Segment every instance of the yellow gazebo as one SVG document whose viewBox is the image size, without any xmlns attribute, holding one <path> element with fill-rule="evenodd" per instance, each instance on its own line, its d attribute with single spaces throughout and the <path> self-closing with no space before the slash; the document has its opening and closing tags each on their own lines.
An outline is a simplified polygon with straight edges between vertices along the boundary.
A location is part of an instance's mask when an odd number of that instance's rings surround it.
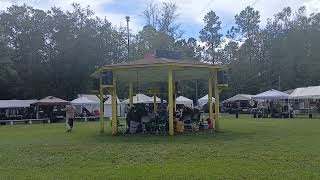
<svg viewBox="0 0 320 180">
<path fill-rule="evenodd" d="M 214 126 L 215 130 L 219 130 L 219 95 L 220 87 L 226 84 L 218 84 L 218 71 L 222 71 L 226 68 L 225 66 L 208 64 L 179 59 L 157 58 L 147 58 L 138 60 L 123 64 L 118 64 L 106 65 L 95 72 L 93 76 L 99 77 L 100 81 L 100 132 L 104 133 L 103 92 L 105 88 L 112 92 L 112 133 L 113 135 L 117 134 L 117 123 L 116 96 L 117 98 L 116 83 L 119 80 L 129 83 L 129 106 L 133 107 L 133 85 L 137 80 L 137 74 L 139 77 L 139 81 L 151 83 L 164 82 L 168 82 L 168 94 L 169 134 L 174 135 L 174 97 L 175 81 L 186 80 L 208 80 L 208 91 L 209 113 L 209 118 L 214 119 Z M 215 105 L 215 114 L 213 113 L 212 100 L 213 91 L 214 89 Z M 156 99 L 156 94 L 154 91 L 154 99 Z"/>
</svg>

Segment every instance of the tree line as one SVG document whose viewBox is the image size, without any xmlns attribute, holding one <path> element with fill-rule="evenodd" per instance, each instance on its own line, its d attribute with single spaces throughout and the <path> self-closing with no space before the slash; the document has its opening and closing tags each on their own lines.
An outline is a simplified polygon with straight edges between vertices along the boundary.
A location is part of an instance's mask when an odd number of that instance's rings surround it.
<svg viewBox="0 0 320 180">
<path fill-rule="evenodd" d="M 160 3 L 154 2 L 147 5 L 143 13 L 146 25 L 136 34 L 130 33 L 130 51 L 128 59 L 126 27 L 114 27 L 107 18 L 98 18 L 90 8 L 84 8 L 77 4 L 73 4 L 73 10 L 65 11 L 55 7 L 45 11 L 25 5 L 20 6 L 14 5 L 0 13 L 0 99 L 12 99 L 41 98 L 48 95 L 58 96 L 70 100 L 80 93 L 88 93 L 91 89 L 91 74 L 100 67 L 107 64 L 122 63 L 143 58 L 144 54 L 153 49 L 164 49 L 180 51 L 183 58 L 214 64 L 225 64 L 229 66 L 229 87 L 223 93 L 224 98 L 240 93 L 249 93 L 254 94 L 271 88 L 285 90 L 303 86 L 320 85 L 320 13 L 307 15 L 305 7 L 301 7 L 298 11 L 294 13 L 289 6 L 268 19 L 266 25 L 260 26 L 260 12 L 249 6 L 235 16 L 235 25 L 227 33 L 223 33 L 220 17 L 213 11 L 209 11 L 204 18 L 204 28 L 193 38 L 182 38 L 183 33 L 177 20 L 177 5 L 173 3 Z M 207 93 L 207 81 L 186 81 L 179 84 L 182 95 L 195 99 Z M 120 97 L 126 97 L 127 91 L 124 84 L 118 83 L 122 88 L 118 88 Z M 200 41 L 206 44 L 201 46 Z"/>
</svg>

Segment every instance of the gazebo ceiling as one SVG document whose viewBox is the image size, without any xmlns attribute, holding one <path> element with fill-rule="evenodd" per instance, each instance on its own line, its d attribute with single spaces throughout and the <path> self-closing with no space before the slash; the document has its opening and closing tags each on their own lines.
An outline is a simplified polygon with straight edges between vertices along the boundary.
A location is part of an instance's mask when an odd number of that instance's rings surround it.
<svg viewBox="0 0 320 180">
<path fill-rule="evenodd" d="M 167 81 L 168 79 L 168 67 L 157 67 L 155 68 L 150 67 L 146 68 L 132 68 L 129 70 L 118 70 L 114 71 L 114 76 L 116 80 L 127 81 L 131 81 L 152 82 L 160 82 Z M 196 68 L 191 68 L 190 67 L 186 68 L 174 69 L 174 74 L 175 80 L 186 80 L 203 79 L 207 79 L 209 75 L 210 71 L 210 69 Z"/>
</svg>

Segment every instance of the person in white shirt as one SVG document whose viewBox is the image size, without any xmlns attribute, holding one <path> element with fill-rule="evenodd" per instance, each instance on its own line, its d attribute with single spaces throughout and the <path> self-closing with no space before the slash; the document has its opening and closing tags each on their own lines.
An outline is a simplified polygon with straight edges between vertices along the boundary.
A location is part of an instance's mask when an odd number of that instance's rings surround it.
<svg viewBox="0 0 320 180">
<path fill-rule="evenodd" d="M 67 131 L 67 132 L 71 132 L 72 131 L 75 119 L 76 109 L 73 105 L 67 105 L 66 108 L 66 125 L 68 130 Z"/>
</svg>

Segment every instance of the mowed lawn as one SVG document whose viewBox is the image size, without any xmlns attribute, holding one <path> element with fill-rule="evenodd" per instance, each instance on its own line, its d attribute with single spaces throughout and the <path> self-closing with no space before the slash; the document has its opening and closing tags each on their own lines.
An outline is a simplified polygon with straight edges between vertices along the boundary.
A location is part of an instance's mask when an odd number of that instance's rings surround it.
<svg viewBox="0 0 320 180">
<path fill-rule="evenodd" d="M 103 136 L 98 133 L 100 125 L 96 122 L 77 123 L 74 132 L 69 134 L 65 132 L 64 124 L 41 124 L 6 126 L 0 126 L 0 179 L 320 179 L 320 119 L 254 119 L 242 116 L 242 118 L 221 118 L 222 132 L 216 133 L 189 133 L 172 137 L 166 136 L 145 135 L 123 136 L 114 137 L 110 135 L 110 124 L 108 123 L 106 132 Z"/>
</svg>

